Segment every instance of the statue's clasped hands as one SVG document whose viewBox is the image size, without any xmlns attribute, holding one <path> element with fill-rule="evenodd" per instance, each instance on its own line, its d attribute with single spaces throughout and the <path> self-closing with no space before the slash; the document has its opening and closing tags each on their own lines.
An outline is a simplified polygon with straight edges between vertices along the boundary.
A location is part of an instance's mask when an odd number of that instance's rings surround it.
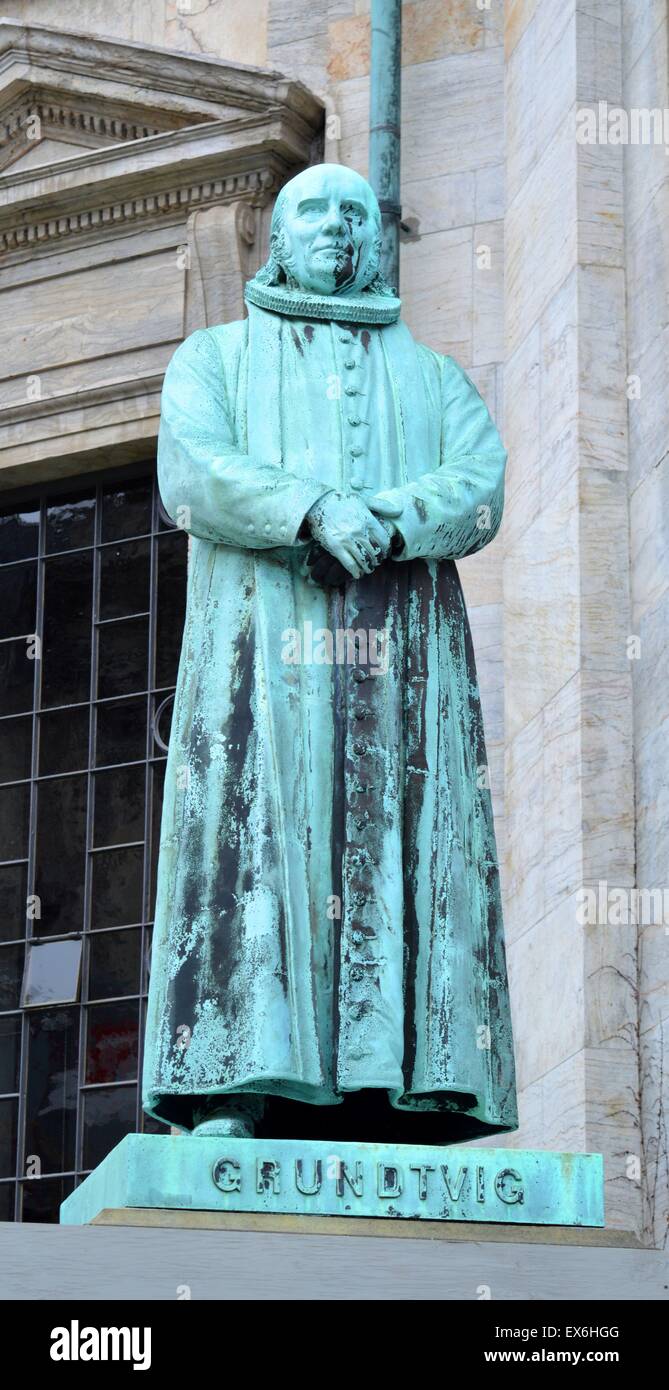
<svg viewBox="0 0 669 1390">
<path fill-rule="evenodd" d="M 317 544 L 312 550 L 307 561 L 312 578 L 321 583 L 335 587 L 350 577 L 357 579 L 364 574 L 370 574 L 387 557 L 397 532 L 391 520 L 400 516 L 402 508 L 395 503 L 373 496 L 367 505 L 358 497 L 332 491 L 324 496 L 310 509 L 305 519 L 306 525 Z"/>
</svg>

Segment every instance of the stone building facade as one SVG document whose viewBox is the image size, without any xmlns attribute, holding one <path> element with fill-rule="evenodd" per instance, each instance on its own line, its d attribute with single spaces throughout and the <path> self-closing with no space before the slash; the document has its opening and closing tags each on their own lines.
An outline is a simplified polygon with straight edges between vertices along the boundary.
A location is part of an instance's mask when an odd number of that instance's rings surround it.
<svg viewBox="0 0 669 1390">
<path fill-rule="evenodd" d="M 507 943 L 517 1051 L 520 1127 L 511 1145 L 605 1153 L 608 1221 L 662 1245 L 668 1228 L 666 1040 L 669 1028 L 669 936 L 662 913 L 639 925 L 632 889 L 665 891 L 669 845 L 666 665 L 669 629 L 667 299 L 669 276 L 669 164 L 652 118 L 636 144 L 602 132 L 602 104 L 628 113 L 668 107 L 669 8 L 665 0 L 409 0 L 403 7 L 402 207 L 401 291 L 406 321 L 417 338 L 460 361 L 487 400 L 510 452 L 505 520 L 496 542 L 460 566 L 475 639 L 504 882 Z M 369 0 L 85 0 L 13 0 L 12 17 L 0 23 L 0 300 L 6 341 L 0 384 L 0 480 L 3 508 L 66 477 L 86 480 L 150 460 L 155 446 L 162 373 L 176 345 L 192 328 L 242 316 L 242 285 L 264 256 L 273 197 L 281 183 L 306 163 L 324 158 L 367 172 L 370 39 Z M 598 137 L 584 140 L 584 110 L 598 113 Z M 596 912 L 585 915 L 583 889 L 595 889 Z"/>
</svg>

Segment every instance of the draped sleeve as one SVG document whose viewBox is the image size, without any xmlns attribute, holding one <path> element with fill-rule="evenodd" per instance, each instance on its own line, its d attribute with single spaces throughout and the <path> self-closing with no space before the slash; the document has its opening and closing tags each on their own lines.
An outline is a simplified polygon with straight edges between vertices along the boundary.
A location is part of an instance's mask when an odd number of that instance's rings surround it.
<svg viewBox="0 0 669 1390">
<path fill-rule="evenodd" d="M 226 384 L 225 361 L 213 336 L 205 328 L 190 335 L 175 352 L 166 371 L 161 402 L 161 417 L 158 446 L 158 480 L 164 506 L 176 524 L 200 539 L 257 550 L 295 544 L 306 513 L 331 487 L 313 478 L 302 478 L 275 464 L 269 464 L 240 450 L 235 432 L 234 413 Z M 254 408 L 263 409 L 261 401 Z"/>
<path fill-rule="evenodd" d="M 399 487 L 383 491 L 378 495 L 402 505 L 402 515 L 392 519 L 405 545 L 394 554 L 397 560 L 459 558 L 480 550 L 494 538 L 501 524 L 504 496 L 504 475 L 507 455 L 483 399 L 464 371 L 449 356 L 440 359 L 441 389 L 441 429 L 440 462 L 438 467 Z"/>
</svg>

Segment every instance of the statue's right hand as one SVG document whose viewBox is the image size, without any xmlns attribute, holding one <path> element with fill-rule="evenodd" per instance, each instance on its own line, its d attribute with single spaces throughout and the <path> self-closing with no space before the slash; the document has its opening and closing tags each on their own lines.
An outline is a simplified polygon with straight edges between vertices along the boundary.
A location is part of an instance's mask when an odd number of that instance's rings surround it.
<svg viewBox="0 0 669 1390">
<path fill-rule="evenodd" d="M 321 498 L 312 506 L 305 519 L 313 538 L 337 560 L 351 576 L 357 579 L 363 574 L 372 572 L 388 553 L 390 546 L 390 537 L 387 530 L 359 498 L 345 495 L 332 491 Z"/>
</svg>

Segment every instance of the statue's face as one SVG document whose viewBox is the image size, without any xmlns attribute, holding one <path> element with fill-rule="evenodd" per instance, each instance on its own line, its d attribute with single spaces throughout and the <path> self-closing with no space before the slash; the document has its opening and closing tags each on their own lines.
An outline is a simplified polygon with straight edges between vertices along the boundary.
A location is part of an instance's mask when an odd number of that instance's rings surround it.
<svg viewBox="0 0 669 1390">
<path fill-rule="evenodd" d="M 286 185 L 281 202 L 282 244 L 280 258 L 284 267 L 304 289 L 318 294 L 343 295 L 360 290 L 372 279 L 376 269 L 376 248 L 380 227 L 378 204 L 369 183 L 353 171 L 337 165 L 319 165 L 306 170 Z"/>
</svg>

